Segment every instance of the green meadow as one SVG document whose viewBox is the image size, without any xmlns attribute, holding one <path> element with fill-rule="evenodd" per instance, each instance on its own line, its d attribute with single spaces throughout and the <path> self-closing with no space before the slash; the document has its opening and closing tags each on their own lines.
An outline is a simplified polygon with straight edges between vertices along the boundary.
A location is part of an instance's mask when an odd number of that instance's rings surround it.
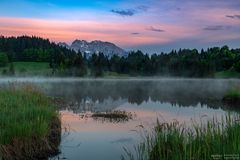
<svg viewBox="0 0 240 160">
<path fill-rule="evenodd" d="M 13 65 L 13 69 L 14 75 L 19 76 L 30 76 L 34 75 L 38 76 L 47 76 L 52 74 L 52 70 L 49 65 L 49 63 L 43 62 L 13 62 L 12 65 Z M 11 63 L 10 63 L 5 67 L 1 67 L 0 69 L 0 73 L 3 75 L 10 75 L 13 73 L 10 73 L 11 67 Z"/>
</svg>

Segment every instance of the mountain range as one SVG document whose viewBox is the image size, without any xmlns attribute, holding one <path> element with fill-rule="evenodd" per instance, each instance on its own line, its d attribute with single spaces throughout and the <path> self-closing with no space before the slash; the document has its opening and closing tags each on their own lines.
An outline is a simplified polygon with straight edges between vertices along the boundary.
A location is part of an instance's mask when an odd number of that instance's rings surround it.
<svg viewBox="0 0 240 160">
<path fill-rule="evenodd" d="M 95 53 L 102 53 L 106 56 L 108 56 L 110 57 L 114 55 L 115 54 L 119 56 L 126 56 L 127 54 L 127 52 L 121 48 L 112 43 L 108 42 L 104 42 L 99 40 L 95 40 L 95 41 L 88 42 L 84 40 L 74 40 L 71 45 L 67 45 L 69 44 L 62 42 L 57 44 L 59 45 L 67 48 L 72 49 L 77 52 L 85 53 L 89 54 L 87 55 L 89 56 Z"/>
</svg>

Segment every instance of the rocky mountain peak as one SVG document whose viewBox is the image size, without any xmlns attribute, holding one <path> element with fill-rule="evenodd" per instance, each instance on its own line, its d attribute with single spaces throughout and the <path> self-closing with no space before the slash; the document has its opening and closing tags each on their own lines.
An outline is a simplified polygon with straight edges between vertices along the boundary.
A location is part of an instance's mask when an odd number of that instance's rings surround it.
<svg viewBox="0 0 240 160">
<path fill-rule="evenodd" d="M 65 43 L 58 43 L 58 45 L 71 49 L 75 50 L 76 52 L 87 53 L 89 57 L 90 56 L 95 53 L 102 53 L 105 55 L 110 57 L 114 55 L 115 54 L 120 56 L 124 56 L 128 53 L 121 48 L 110 42 L 104 42 L 99 40 L 95 40 L 90 42 L 85 41 L 87 40 L 83 40 L 75 39 L 70 46 Z"/>
<path fill-rule="evenodd" d="M 76 51 L 76 52 L 80 51 L 82 53 L 87 53 L 89 57 L 90 56 L 95 53 L 103 53 L 105 55 L 110 57 L 115 54 L 120 56 L 124 56 L 126 55 L 126 51 L 125 51 L 121 48 L 110 42 L 104 42 L 99 40 L 95 40 L 90 42 L 88 42 L 84 40 L 78 40 L 78 39 L 74 41 L 73 42 L 70 47 L 70 49 L 72 49 Z"/>
</svg>

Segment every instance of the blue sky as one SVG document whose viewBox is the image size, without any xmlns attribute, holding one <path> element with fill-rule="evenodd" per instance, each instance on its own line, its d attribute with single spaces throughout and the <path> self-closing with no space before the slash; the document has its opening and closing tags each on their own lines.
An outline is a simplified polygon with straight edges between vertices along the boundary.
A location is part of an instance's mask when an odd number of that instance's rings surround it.
<svg viewBox="0 0 240 160">
<path fill-rule="evenodd" d="M 149 53 L 168 51 L 172 49 L 185 48 L 205 48 L 213 46 L 217 46 L 228 45 L 235 48 L 240 46 L 240 1 L 236 0 L 203 0 L 199 1 L 195 0 L 123 0 L 119 1 L 115 0 L 93 0 L 89 1 L 81 0 L 0 0 L 0 27 L 1 33 L 5 36 L 34 35 L 49 39 L 56 42 L 63 41 L 69 43 L 76 39 L 84 39 L 89 41 L 98 40 L 109 41 L 115 43 L 126 50 L 139 49 Z"/>
</svg>

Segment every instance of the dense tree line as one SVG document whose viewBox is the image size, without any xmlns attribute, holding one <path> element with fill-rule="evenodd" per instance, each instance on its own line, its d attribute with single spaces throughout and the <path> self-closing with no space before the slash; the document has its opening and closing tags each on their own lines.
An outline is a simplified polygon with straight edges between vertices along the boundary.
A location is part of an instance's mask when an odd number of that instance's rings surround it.
<svg viewBox="0 0 240 160">
<path fill-rule="evenodd" d="M 206 51 L 202 50 L 199 52 L 195 49 L 180 49 L 177 51 L 174 50 L 169 53 L 154 54 L 152 55 L 145 54 L 140 51 L 132 52 L 131 51 L 127 57 L 120 57 L 116 55 L 109 57 L 104 56 L 104 54 L 93 54 L 89 61 L 90 65 L 97 76 L 105 71 L 108 71 L 132 75 L 137 76 L 137 75 L 150 76 L 156 75 L 171 76 L 197 77 L 211 77 L 215 72 L 226 71 L 235 71 L 240 72 L 240 49 L 230 49 L 226 46 L 222 47 L 216 47 L 207 49 Z"/>
<path fill-rule="evenodd" d="M 142 53 L 141 51 L 133 51 L 129 53 L 127 57 L 121 57 L 117 55 L 110 57 L 105 56 L 103 53 L 95 54 L 88 56 L 86 54 L 78 53 L 74 51 L 50 42 L 49 40 L 44 39 L 37 37 L 30 37 L 26 36 L 16 37 L 6 37 L 0 36 L 0 67 L 5 65 L 9 62 L 19 61 L 48 62 L 53 71 L 53 74 L 57 73 L 59 74 L 81 76 L 89 75 L 96 76 L 101 76 L 106 72 L 114 72 L 122 74 L 127 74 L 135 76 L 139 75 L 148 76 L 156 75 L 169 76 L 200 77 L 211 77 L 216 72 L 232 70 L 233 71 L 240 72 L 240 49 L 231 49 L 227 46 L 210 48 L 206 50 L 199 51 L 195 49 L 185 49 L 173 50 L 169 53 L 163 53 L 150 55 Z"/>
</svg>

